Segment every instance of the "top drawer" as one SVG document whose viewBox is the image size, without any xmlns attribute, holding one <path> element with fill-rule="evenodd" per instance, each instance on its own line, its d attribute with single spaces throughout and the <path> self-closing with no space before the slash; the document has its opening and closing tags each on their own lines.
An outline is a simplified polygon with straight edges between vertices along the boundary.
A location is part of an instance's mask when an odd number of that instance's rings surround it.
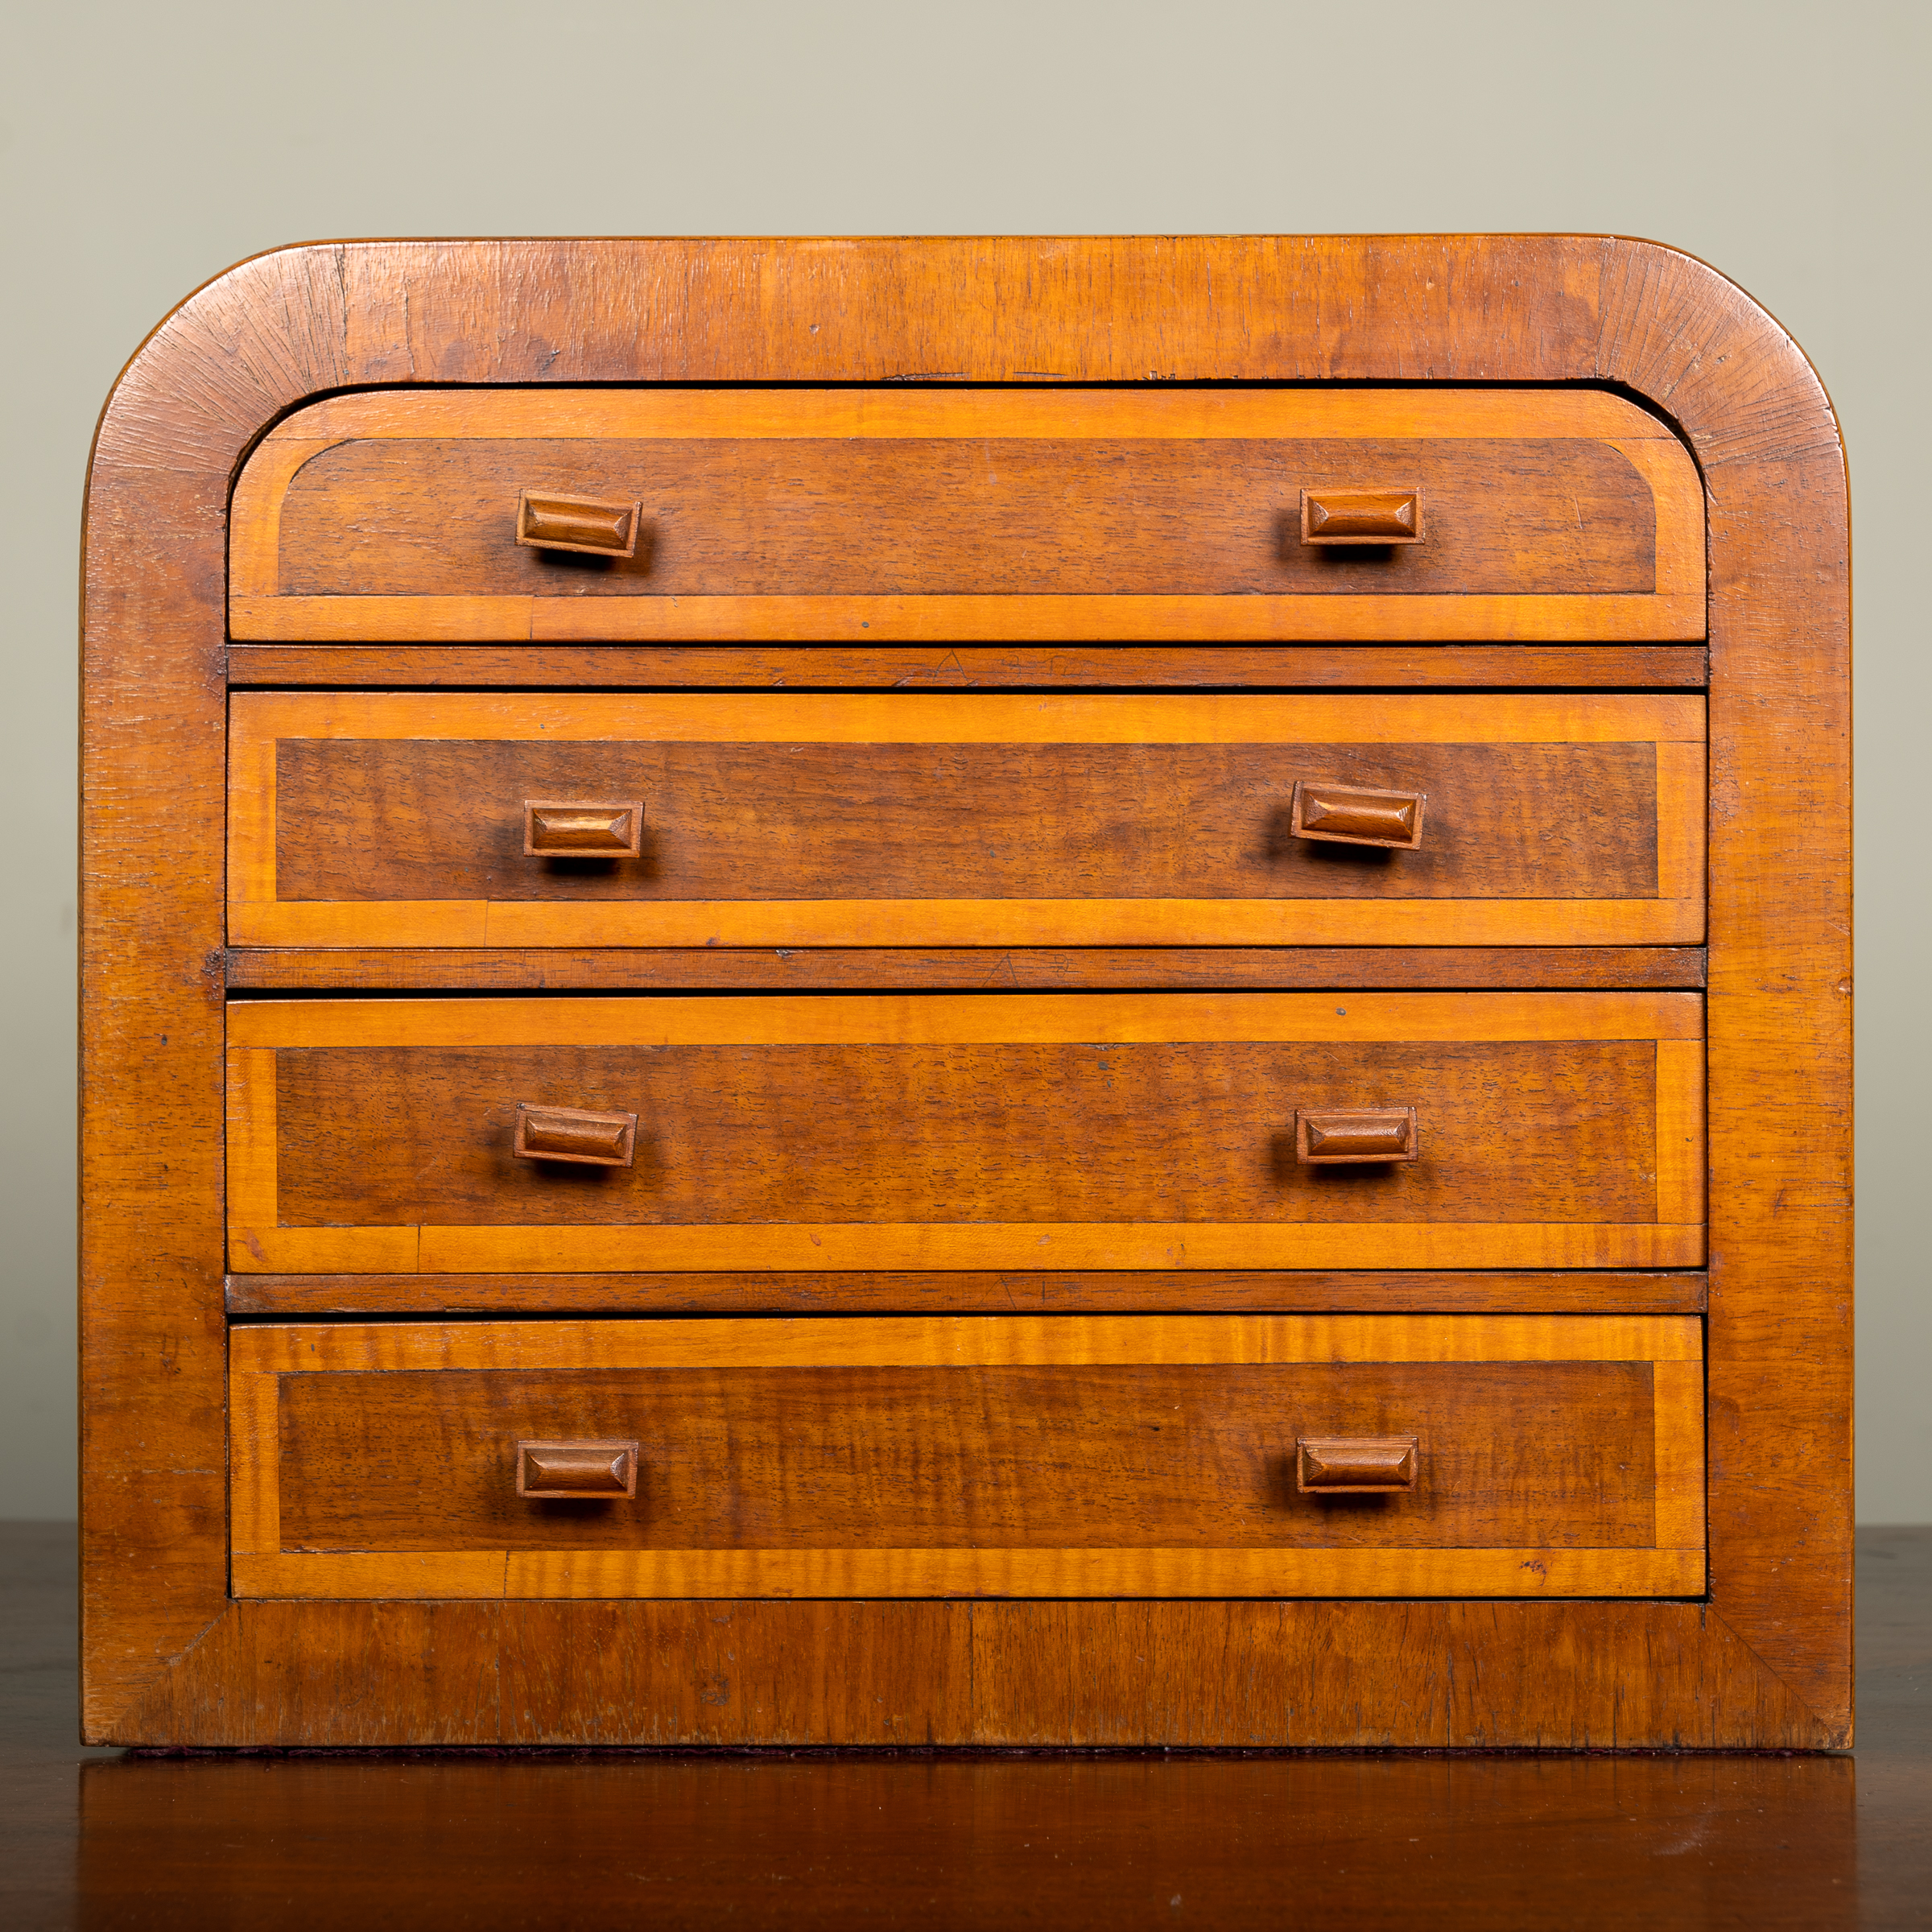
<svg viewBox="0 0 1932 1932">
<path fill-rule="evenodd" d="M 294 413 L 258 447 L 237 483 L 231 526 L 230 633 L 237 641 L 1079 640 L 1686 640 L 1704 635 L 1704 525 L 1701 487 L 1690 456 L 1662 423 L 1622 398 L 1590 390 L 1006 390 L 381 391 L 332 398 Z M 543 515 L 546 496 L 609 505 L 605 528 L 571 530 L 569 509 Z M 1389 542 L 1335 497 L 1378 493 Z M 575 534 L 591 548 L 547 547 Z"/>
</svg>

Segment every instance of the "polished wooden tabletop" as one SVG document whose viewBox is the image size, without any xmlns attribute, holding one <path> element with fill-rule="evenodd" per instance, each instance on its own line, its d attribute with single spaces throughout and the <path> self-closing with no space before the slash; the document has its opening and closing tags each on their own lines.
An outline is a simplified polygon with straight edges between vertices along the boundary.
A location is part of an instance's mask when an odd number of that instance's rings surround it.
<svg viewBox="0 0 1932 1932">
<path fill-rule="evenodd" d="M 10 1926 L 1092 1926 L 1905 1927 L 1932 1926 L 1932 1528 L 1863 1531 L 1859 1548 L 1860 1745 L 1853 1756 L 1148 1755 L 469 1753 L 142 1756 L 75 1747 L 74 1538 L 65 1525 L 0 1525 L 0 1921 Z"/>
</svg>

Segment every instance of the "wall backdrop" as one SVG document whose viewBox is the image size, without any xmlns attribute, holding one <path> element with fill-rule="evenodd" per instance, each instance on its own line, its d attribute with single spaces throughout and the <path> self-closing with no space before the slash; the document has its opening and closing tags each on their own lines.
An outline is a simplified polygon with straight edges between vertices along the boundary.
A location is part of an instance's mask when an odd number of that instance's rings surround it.
<svg viewBox="0 0 1932 1932">
<path fill-rule="evenodd" d="M 164 9 L 74 0 L 11 16 L 0 130 L 7 299 L 0 307 L 6 418 L 0 485 L 10 939 L 0 953 L 6 1102 L 0 1117 L 0 1517 L 60 1518 L 75 1511 L 73 1362 L 76 576 L 82 475 L 96 415 L 119 368 L 171 306 L 237 258 L 284 243 L 332 237 L 703 233 L 1609 231 L 1664 241 L 1706 258 L 1765 303 L 1813 357 L 1840 411 L 1851 453 L 1857 545 L 1861 1194 L 1858 1390 L 1861 1521 L 1932 1521 L 1932 1241 L 1918 1225 L 1931 1003 L 1924 993 L 1932 888 L 1923 837 L 1932 658 L 1925 592 L 1929 273 L 1922 204 L 1932 170 L 1922 89 L 1932 62 L 1932 8 L 1913 3 L 1625 0 L 1617 9 L 1497 2 L 1080 4 L 1067 0 L 708 4 L 339 0 L 324 10 L 180 0 Z"/>
</svg>

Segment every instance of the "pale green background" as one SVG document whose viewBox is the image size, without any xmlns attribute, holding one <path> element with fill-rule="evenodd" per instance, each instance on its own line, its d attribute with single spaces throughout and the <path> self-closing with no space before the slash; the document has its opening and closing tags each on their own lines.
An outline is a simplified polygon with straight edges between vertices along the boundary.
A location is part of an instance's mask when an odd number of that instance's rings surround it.
<svg viewBox="0 0 1932 1932">
<path fill-rule="evenodd" d="M 1926 1199 L 1926 770 L 1932 752 L 1923 592 L 1932 464 L 1927 462 L 1927 6 L 1633 0 L 1613 7 L 1352 0 L 1350 4 L 642 5 L 568 0 L 98 6 L 12 6 L 1 35 L 6 432 L 1 469 L 9 939 L 1 959 L 0 1517 L 62 1517 L 75 1509 L 72 1296 L 76 556 L 84 462 L 97 410 L 118 368 L 171 305 L 236 259 L 283 242 L 337 236 L 759 233 L 1588 230 L 1645 235 L 1704 257 L 1764 301 L 1813 356 L 1843 414 L 1857 514 L 1861 810 L 1860 1517 L 1932 1521 Z"/>
</svg>

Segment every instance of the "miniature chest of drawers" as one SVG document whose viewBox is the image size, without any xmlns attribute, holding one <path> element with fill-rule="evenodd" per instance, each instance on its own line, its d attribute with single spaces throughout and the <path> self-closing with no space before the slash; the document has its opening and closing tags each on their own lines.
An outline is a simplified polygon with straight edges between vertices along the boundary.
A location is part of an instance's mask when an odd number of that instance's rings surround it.
<svg viewBox="0 0 1932 1932">
<path fill-rule="evenodd" d="M 85 1736 L 126 1744 L 1839 1746 L 1851 1736 L 1847 526 L 1843 452 L 1818 379 L 1768 316 L 1702 264 L 1652 244 L 1552 237 L 364 243 L 284 250 L 218 278 L 161 324 L 109 399 L 90 468 L 85 554 L 82 1374 Z"/>
</svg>

